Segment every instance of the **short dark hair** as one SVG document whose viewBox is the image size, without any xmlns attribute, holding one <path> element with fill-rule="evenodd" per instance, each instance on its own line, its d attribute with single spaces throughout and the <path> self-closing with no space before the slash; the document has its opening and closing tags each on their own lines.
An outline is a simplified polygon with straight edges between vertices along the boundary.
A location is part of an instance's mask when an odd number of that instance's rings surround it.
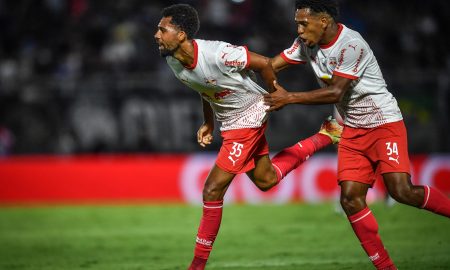
<svg viewBox="0 0 450 270">
<path fill-rule="evenodd" d="M 328 14 L 329 15 L 336 21 L 339 15 L 339 10 L 337 0 L 296 0 L 295 5 L 296 9 L 310 8 L 314 13 L 319 13 L 323 12 Z"/>
<path fill-rule="evenodd" d="M 176 26 L 181 30 L 185 32 L 188 38 L 191 39 L 195 36 L 199 29 L 200 25 L 199 17 L 197 12 L 192 6 L 185 4 L 177 4 L 166 7 L 162 11 L 162 17 L 172 17 L 171 23 Z"/>
</svg>

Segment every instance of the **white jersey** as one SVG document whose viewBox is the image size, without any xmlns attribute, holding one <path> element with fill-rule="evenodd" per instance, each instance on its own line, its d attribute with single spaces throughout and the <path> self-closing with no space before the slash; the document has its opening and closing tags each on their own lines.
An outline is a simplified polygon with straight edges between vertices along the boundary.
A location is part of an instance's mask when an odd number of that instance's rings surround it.
<svg viewBox="0 0 450 270">
<path fill-rule="evenodd" d="M 308 47 L 301 42 L 300 38 L 296 39 L 292 46 L 280 53 L 284 60 L 290 63 L 310 63 L 321 87 L 324 87 L 330 83 L 332 76 L 340 76 L 354 80 L 349 89 L 344 96 L 341 102 L 336 104 L 337 109 L 344 119 L 344 124 L 356 128 L 373 128 L 388 123 L 402 120 L 402 116 L 396 100 L 391 93 L 387 90 L 385 81 L 375 57 L 369 46 L 358 32 L 352 30 L 339 23 L 339 29 L 336 38 L 329 44 L 321 46 L 316 45 L 312 48 Z"/>
<path fill-rule="evenodd" d="M 200 93 L 201 96 L 210 103 L 214 111 L 216 118 L 221 124 L 221 131 L 235 129 L 260 127 L 267 120 L 267 114 L 266 110 L 268 106 L 264 105 L 263 96 L 267 91 L 261 87 L 253 80 L 254 76 L 253 72 L 245 69 L 249 64 L 249 54 L 246 46 L 236 46 L 220 41 L 209 41 L 197 39 L 193 40 L 194 50 L 194 61 L 192 67 L 185 67 L 178 60 L 171 56 L 166 57 L 167 62 L 178 79 L 191 88 Z"/>
</svg>

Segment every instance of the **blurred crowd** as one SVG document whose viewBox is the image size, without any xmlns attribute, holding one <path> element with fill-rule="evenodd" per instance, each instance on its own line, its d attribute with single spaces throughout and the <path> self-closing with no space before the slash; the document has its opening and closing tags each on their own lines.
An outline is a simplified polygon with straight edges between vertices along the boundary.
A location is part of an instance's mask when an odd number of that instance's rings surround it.
<svg viewBox="0 0 450 270">
<path fill-rule="evenodd" d="M 196 144 L 195 134 L 202 120 L 199 96 L 177 81 L 159 54 L 153 36 L 161 16 L 160 12 L 163 7 L 175 3 L 189 3 L 198 9 L 201 21 L 198 38 L 223 40 L 238 45 L 247 45 L 251 50 L 267 56 L 273 56 L 290 46 L 296 36 L 296 27 L 293 21 L 295 0 L 200 0 L 168 1 L 118 0 L 114 1 L 92 0 L 0 0 L 0 21 L 2 28 L 0 36 L 0 155 L 27 154 L 44 154 L 164 152 L 187 152 L 201 150 Z M 449 25 L 450 1 L 434 1 L 340 0 L 340 21 L 361 33 L 375 53 L 391 92 L 397 97 L 409 131 L 410 152 L 417 153 L 450 151 L 450 80 Z M 273 150 L 283 148 L 317 131 L 323 119 L 334 111 L 331 106 L 290 106 L 272 115 L 267 133 Z M 318 87 L 314 77 L 307 67 L 298 66 L 280 74 L 279 81 L 289 89 L 309 90 Z M 209 150 L 217 150 L 220 144 L 217 131 L 216 141 Z"/>
</svg>

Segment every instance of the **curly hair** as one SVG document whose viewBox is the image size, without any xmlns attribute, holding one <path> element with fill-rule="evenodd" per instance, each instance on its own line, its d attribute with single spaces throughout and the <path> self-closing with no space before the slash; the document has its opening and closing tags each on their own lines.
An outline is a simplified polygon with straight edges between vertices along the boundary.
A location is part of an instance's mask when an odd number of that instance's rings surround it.
<svg viewBox="0 0 450 270">
<path fill-rule="evenodd" d="M 162 11 L 162 17 L 171 17 L 171 23 L 186 33 L 188 39 L 194 38 L 200 27 L 200 23 L 198 14 L 196 10 L 192 6 L 185 4 L 177 4 L 166 7 Z"/>
<path fill-rule="evenodd" d="M 336 21 L 339 15 L 339 10 L 337 0 L 296 0 L 295 5 L 296 9 L 308 8 L 312 10 L 311 11 L 315 13 L 319 13 L 323 12 L 328 14 L 329 15 Z"/>
</svg>

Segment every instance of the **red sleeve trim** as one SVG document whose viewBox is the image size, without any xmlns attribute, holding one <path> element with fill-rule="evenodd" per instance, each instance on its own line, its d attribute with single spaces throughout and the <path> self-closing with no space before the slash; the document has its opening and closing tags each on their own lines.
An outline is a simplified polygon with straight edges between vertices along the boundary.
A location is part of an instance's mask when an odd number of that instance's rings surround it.
<svg viewBox="0 0 450 270">
<path fill-rule="evenodd" d="M 358 79 L 359 77 L 343 73 L 336 71 L 334 71 L 333 74 L 334 75 L 341 77 L 342 77 L 354 80 Z"/>
<path fill-rule="evenodd" d="M 285 52 L 281 52 L 280 55 L 284 60 L 285 61 L 288 63 L 293 64 L 304 64 L 307 62 L 303 61 L 299 61 L 293 60 L 287 57 L 284 53 Z"/>
<path fill-rule="evenodd" d="M 250 55 L 248 49 L 248 47 L 246 46 L 242 46 L 245 48 L 247 57 L 246 62 L 246 64 L 244 68 L 247 69 L 249 67 L 250 63 L 250 58 L 251 60 Z"/>
<path fill-rule="evenodd" d="M 185 66 L 185 68 L 190 69 L 194 69 L 196 67 L 198 60 L 198 46 L 195 40 L 192 40 L 192 43 L 194 47 L 194 60 L 192 64 L 193 65 L 187 66 Z"/>
</svg>

